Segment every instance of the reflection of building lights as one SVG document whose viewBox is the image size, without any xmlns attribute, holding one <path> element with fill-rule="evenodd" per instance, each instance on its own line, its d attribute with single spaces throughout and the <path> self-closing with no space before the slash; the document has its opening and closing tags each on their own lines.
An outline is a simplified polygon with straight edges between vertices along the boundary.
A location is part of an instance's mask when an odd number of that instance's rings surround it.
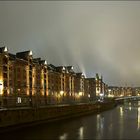
<svg viewBox="0 0 140 140">
<path fill-rule="evenodd" d="M 79 139 L 83 139 L 83 135 L 84 129 L 85 128 L 81 127 L 79 129 Z"/>
<path fill-rule="evenodd" d="M 66 140 L 67 138 L 67 134 L 65 133 L 58 138 L 61 140 Z"/>
<path fill-rule="evenodd" d="M 88 94 L 88 98 L 90 98 L 90 94 Z"/>
<path fill-rule="evenodd" d="M 137 129 L 139 129 L 140 127 L 140 107 L 138 107 L 138 111 L 137 122 Z"/>
<path fill-rule="evenodd" d="M 123 109 L 124 108 L 120 107 L 120 115 L 122 118 L 123 114 Z"/>
</svg>

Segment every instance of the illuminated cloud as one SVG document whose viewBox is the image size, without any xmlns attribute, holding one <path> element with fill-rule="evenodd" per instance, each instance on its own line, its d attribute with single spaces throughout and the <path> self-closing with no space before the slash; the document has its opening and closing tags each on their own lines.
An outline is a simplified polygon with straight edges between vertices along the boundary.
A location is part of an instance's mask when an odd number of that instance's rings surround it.
<svg viewBox="0 0 140 140">
<path fill-rule="evenodd" d="M 132 85 L 139 86 L 140 84 L 140 47 L 140 2 L 138 1 L 133 2 L 129 1 L 112 1 L 106 2 L 102 1 L 98 2 L 93 1 L 87 2 L 73 1 L 69 2 L 65 1 L 59 2 L 55 1 L 51 2 L 50 1 L 34 2 L 33 1 L 27 2 L 6 2 L 0 1 L 0 41 L 5 41 L 9 49 L 13 53 L 26 50 L 33 50 L 33 57 L 40 57 L 40 56 L 48 62 L 57 65 L 73 65 L 77 71 L 81 71 L 89 77 L 93 77 L 97 71 L 102 74 L 106 82 L 111 85 Z"/>
</svg>

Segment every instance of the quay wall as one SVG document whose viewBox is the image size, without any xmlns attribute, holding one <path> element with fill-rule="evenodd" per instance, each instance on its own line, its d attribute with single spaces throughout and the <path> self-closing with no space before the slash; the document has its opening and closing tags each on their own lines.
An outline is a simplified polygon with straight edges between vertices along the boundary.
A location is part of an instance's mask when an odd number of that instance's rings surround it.
<svg viewBox="0 0 140 140">
<path fill-rule="evenodd" d="M 114 102 L 108 102 L 106 103 L 87 104 L 70 105 L 54 106 L 50 106 L 39 108 L 31 108 L 13 109 L 1 110 L 0 113 L 0 131 L 5 129 L 2 128 L 6 128 L 10 126 L 18 126 L 27 125 L 31 124 L 48 122 L 53 121 L 64 119 L 81 116 L 83 115 L 100 112 L 106 110 L 110 109 L 116 106 Z"/>
</svg>

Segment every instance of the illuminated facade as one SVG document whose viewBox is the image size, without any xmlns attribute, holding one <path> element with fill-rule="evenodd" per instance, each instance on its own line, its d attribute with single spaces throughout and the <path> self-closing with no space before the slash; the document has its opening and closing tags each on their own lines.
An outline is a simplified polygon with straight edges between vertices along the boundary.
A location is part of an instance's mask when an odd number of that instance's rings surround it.
<svg viewBox="0 0 140 140">
<path fill-rule="evenodd" d="M 101 95 L 99 94 L 104 94 L 103 91 L 102 85 L 103 87 L 103 82 L 102 75 L 100 78 L 97 72 L 96 74 L 96 97 L 99 97 Z"/>
<path fill-rule="evenodd" d="M 84 90 L 84 79 L 85 79 L 83 74 L 81 73 L 75 73 L 72 66 L 59 66 L 57 67 L 51 64 L 49 65 L 48 66 L 48 86 L 49 92 L 48 99 L 50 104 L 56 104 L 69 103 L 73 103 L 77 102 L 84 101 L 84 98 L 88 95 L 85 95 Z"/>
<path fill-rule="evenodd" d="M 129 96 L 135 95 L 134 90 L 134 88 L 130 87 L 119 87 L 113 86 L 109 86 L 108 89 L 108 97 L 116 97 Z"/>
<path fill-rule="evenodd" d="M 132 95 L 140 96 L 140 87 L 135 87 L 133 91 L 134 94 Z"/>
<path fill-rule="evenodd" d="M 75 98 L 74 87 L 74 74 L 73 67 L 71 66 L 61 66 L 57 67 L 51 64 L 49 65 L 48 66 L 48 79 L 49 79 L 48 83 L 49 95 L 48 94 L 49 102 L 50 104 L 54 104 L 73 102 Z"/>
<path fill-rule="evenodd" d="M 78 100 L 79 98 L 79 101 L 84 101 L 86 100 L 84 99 L 88 97 L 88 93 L 87 95 L 85 91 L 84 92 L 85 87 L 84 89 L 84 84 L 85 76 L 81 73 L 76 73 L 75 76 L 74 81 L 75 89 L 74 87 L 75 96 Z"/>
<path fill-rule="evenodd" d="M 5 107 L 13 107 L 28 106 L 35 107 L 44 106 L 50 104 L 59 104 L 78 103 L 91 101 L 95 100 L 97 96 L 101 93 L 106 94 L 106 84 L 102 80 L 102 76 L 100 79 L 97 73 L 95 78 L 87 78 L 81 73 L 75 73 L 72 66 L 55 66 L 51 64 L 47 64 L 46 60 L 41 60 L 41 58 L 33 58 L 32 51 L 28 51 L 20 52 L 13 54 L 9 53 L 7 47 L 2 47 L 0 50 L 0 106 Z"/>
<path fill-rule="evenodd" d="M 46 61 L 41 60 L 34 60 L 32 55 L 32 51 L 19 52 L 15 55 L 9 53 L 7 48 L 5 47 L 1 47 L 3 48 L 0 48 L 0 85 L 0 96 L 1 94 L 0 102 L 2 106 L 10 107 L 13 106 L 29 106 L 45 105 L 46 98 L 47 92 L 47 88 L 48 84 L 47 79 L 47 68 Z M 35 101 L 38 100 L 38 102 Z"/>
<path fill-rule="evenodd" d="M 7 105 L 7 101 L 9 96 L 9 56 L 7 47 L 3 47 L 1 48 L 0 49 L 1 56 L 0 59 L 0 95 L 1 95 L 0 99 L 0 103 L 2 106 L 6 106 Z"/>
<path fill-rule="evenodd" d="M 60 103 L 61 100 L 63 100 L 62 98 L 63 94 L 61 97 L 60 92 L 62 87 L 63 88 L 61 84 L 61 74 L 54 65 L 50 64 L 49 66 L 48 64 L 48 103 L 51 104 L 56 104 Z"/>
</svg>

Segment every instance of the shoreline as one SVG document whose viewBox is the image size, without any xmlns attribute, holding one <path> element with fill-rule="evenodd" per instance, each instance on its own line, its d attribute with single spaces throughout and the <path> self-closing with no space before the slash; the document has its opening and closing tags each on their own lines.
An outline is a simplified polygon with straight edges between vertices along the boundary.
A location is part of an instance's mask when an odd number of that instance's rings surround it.
<svg viewBox="0 0 140 140">
<path fill-rule="evenodd" d="M 0 112 L 0 133 L 6 133 L 6 132 L 22 128 L 30 127 L 31 126 L 38 125 L 44 123 L 49 123 L 57 121 L 63 120 L 85 116 L 91 114 L 95 114 L 115 108 L 117 105 L 118 104 L 114 101 L 110 101 L 112 102 L 99 103 L 93 104 L 92 103 L 75 105 L 59 106 L 55 106 L 40 108 L 34 108 L 22 109 L 4 110 Z M 11 117 L 11 119 L 9 120 L 7 119 Z M 2 118 L 2 116 L 4 117 L 5 115 L 5 118 Z M 12 115 L 10 114 L 13 113 Z"/>
</svg>

